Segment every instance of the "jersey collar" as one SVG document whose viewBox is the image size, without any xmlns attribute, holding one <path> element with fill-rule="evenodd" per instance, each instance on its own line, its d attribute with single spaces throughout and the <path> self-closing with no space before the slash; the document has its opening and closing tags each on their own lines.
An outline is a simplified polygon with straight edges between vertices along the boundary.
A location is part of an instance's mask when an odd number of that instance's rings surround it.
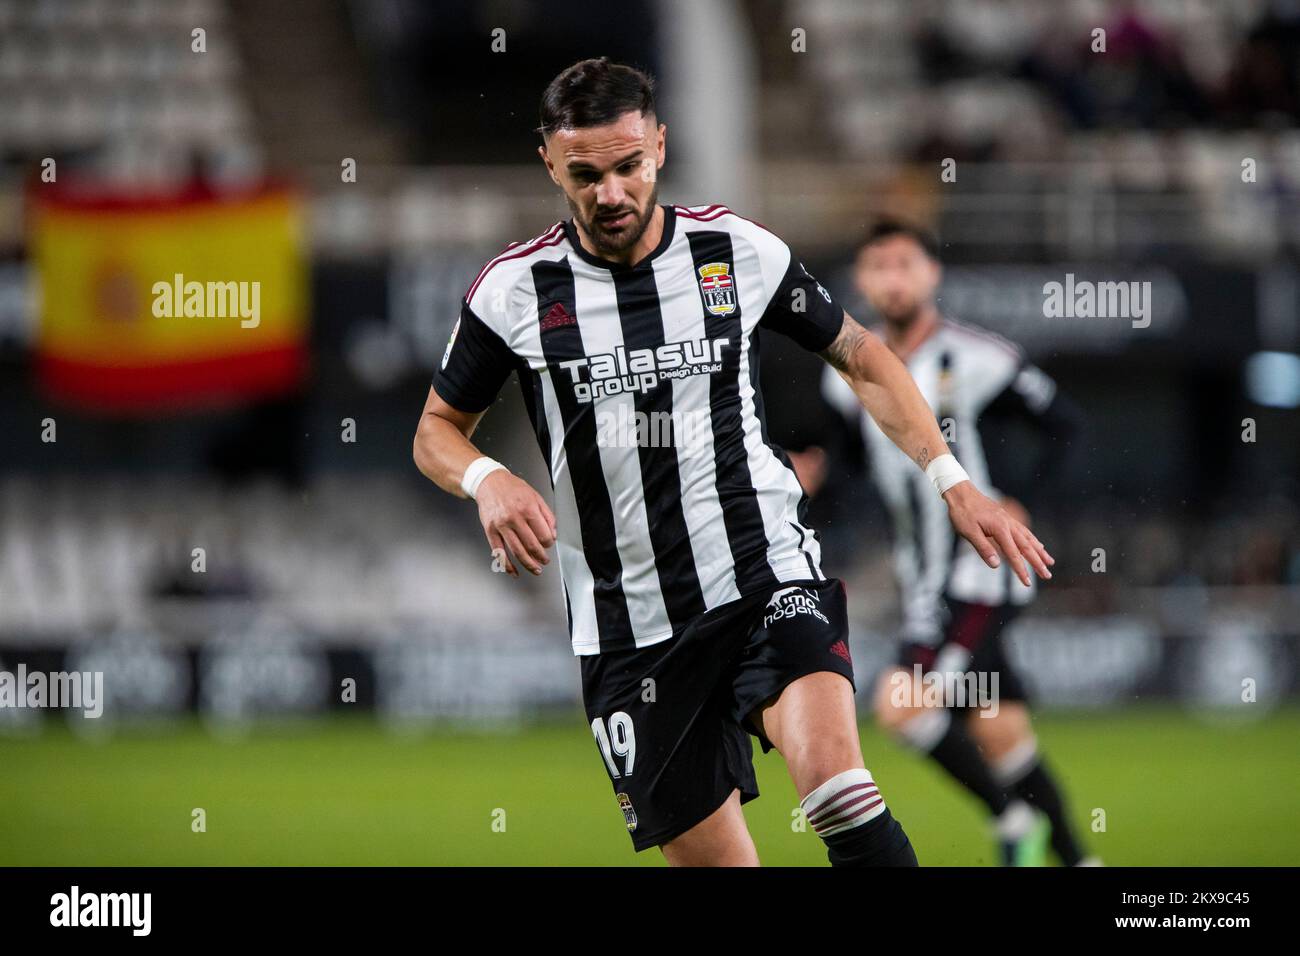
<svg viewBox="0 0 1300 956">
<path fill-rule="evenodd" d="M 661 204 L 660 208 L 664 209 L 664 219 L 661 239 L 655 249 L 632 266 L 608 260 L 589 253 L 582 245 L 572 218 L 564 221 L 563 228 L 566 236 L 576 255 L 585 262 L 612 272 L 628 271 L 642 267 L 655 259 L 668 248 L 674 238 L 676 213 L 671 205 Z"/>
</svg>

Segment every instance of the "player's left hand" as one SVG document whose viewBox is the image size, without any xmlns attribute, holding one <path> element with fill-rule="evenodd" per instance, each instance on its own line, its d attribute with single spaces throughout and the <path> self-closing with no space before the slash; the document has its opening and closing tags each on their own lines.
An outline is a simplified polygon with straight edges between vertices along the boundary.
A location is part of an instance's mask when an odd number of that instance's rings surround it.
<svg viewBox="0 0 1300 956">
<path fill-rule="evenodd" d="M 963 481 L 949 489 L 944 495 L 954 529 L 968 540 L 989 566 L 995 568 L 1000 565 L 999 552 L 1009 561 L 1018 579 L 1026 586 L 1030 585 L 1026 561 L 1041 578 L 1050 579 L 1052 575 L 1048 569 L 1055 561 L 1040 541 L 1029 530 L 995 502 L 983 494 L 969 481 Z"/>
</svg>

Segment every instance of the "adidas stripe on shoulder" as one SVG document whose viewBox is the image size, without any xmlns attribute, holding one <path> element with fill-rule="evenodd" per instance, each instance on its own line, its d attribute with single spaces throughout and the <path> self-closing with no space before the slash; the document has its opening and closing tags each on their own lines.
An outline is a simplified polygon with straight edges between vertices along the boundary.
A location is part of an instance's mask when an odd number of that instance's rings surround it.
<svg viewBox="0 0 1300 956">
<path fill-rule="evenodd" d="M 486 313 L 500 311 L 492 308 L 486 298 L 495 292 L 507 292 L 526 270 L 531 258 L 564 242 L 565 236 L 562 222 L 557 222 L 546 231 L 526 241 L 512 243 L 485 265 L 465 294 L 465 302 L 473 312 L 488 322 Z"/>
</svg>

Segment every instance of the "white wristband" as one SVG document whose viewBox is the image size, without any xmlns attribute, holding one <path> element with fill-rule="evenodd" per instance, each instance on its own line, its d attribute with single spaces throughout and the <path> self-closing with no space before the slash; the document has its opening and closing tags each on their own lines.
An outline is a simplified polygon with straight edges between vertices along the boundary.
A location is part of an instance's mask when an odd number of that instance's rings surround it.
<svg viewBox="0 0 1300 956">
<path fill-rule="evenodd" d="M 940 456 L 933 460 L 924 471 L 941 496 L 948 490 L 960 482 L 969 480 L 969 476 L 951 453 Z"/>
<path fill-rule="evenodd" d="M 484 478 L 493 471 L 506 469 L 501 463 L 487 456 L 482 456 L 472 462 L 466 469 L 462 478 L 461 485 L 462 489 L 470 499 L 474 499 L 478 488 Z"/>
</svg>

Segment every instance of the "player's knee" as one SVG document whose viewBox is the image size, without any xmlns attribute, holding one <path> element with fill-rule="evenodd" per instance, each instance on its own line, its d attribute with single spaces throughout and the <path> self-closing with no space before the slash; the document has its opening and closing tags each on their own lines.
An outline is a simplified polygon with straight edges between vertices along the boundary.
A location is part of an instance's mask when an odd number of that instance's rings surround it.
<svg viewBox="0 0 1300 956">
<path fill-rule="evenodd" d="M 895 675 L 902 675 L 902 679 L 907 679 L 906 672 L 899 670 L 883 672 L 877 681 L 874 691 L 872 702 L 873 713 L 879 725 L 888 730 L 895 726 L 903 717 L 903 708 L 897 706 L 897 698 L 892 692 L 896 682 Z"/>
<path fill-rule="evenodd" d="M 906 725 L 925 712 L 925 708 L 919 704 L 913 690 L 913 675 L 907 671 L 899 669 L 883 674 L 877 684 L 873 702 L 873 711 L 878 725 L 891 734 L 900 734 Z"/>
<path fill-rule="evenodd" d="M 896 734 L 911 715 L 911 711 L 896 707 L 886 702 L 877 701 L 873 711 L 878 725 L 886 731 L 892 734 Z"/>
<path fill-rule="evenodd" d="M 862 763 L 861 745 L 856 732 L 856 726 L 840 727 L 831 725 L 819 728 L 814 736 L 795 741 L 787 740 L 783 741 L 784 748 L 781 752 L 796 782 L 801 788 L 815 785 L 849 768 L 860 767 Z"/>
<path fill-rule="evenodd" d="M 733 791 L 726 801 L 713 813 L 683 833 L 659 845 L 668 865 L 675 867 L 746 867 L 759 865 L 757 854 L 742 812 L 739 791 Z"/>
<path fill-rule="evenodd" d="M 912 673 L 902 669 L 897 669 L 883 676 L 878 685 L 874 703 L 877 724 L 899 743 L 920 752 L 929 752 L 948 732 L 952 718 L 951 712 L 941 707 L 925 705 L 922 697 L 914 693 L 914 679 Z"/>
<path fill-rule="evenodd" d="M 997 761 L 1036 750 L 1037 742 L 1025 708 L 1004 708 L 994 715 L 987 711 L 973 713 L 968 720 L 971 735 L 989 760 Z"/>
</svg>

